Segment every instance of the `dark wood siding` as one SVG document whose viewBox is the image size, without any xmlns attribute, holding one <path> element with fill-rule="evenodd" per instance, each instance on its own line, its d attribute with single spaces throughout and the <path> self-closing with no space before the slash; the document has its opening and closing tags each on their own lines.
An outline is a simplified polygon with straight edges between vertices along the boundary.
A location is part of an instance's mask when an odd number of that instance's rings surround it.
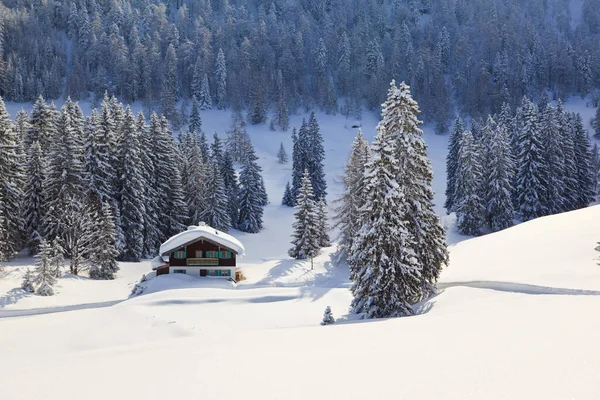
<svg viewBox="0 0 600 400">
<path fill-rule="evenodd" d="M 157 276 L 165 274 L 169 274 L 169 265 L 168 265 L 161 267 L 156 270 L 156 274 Z"/>
<path fill-rule="evenodd" d="M 184 248 L 178 250 L 186 250 L 186 258 L 196 258 L 196 250 L 202 250 L 202 258 L 206 257 L 206 251 L 231 251 L 231 258 L 227 259 L 219 259 L 219 266 L 230 267 L 236 267 L 236 253 L 228 249 L 220 246 L 212 242 L 202 239 L 189 244 Z M 177 259 L 173 256 L 175 252 L 171 252 L 170 257 L 169 256 L 171 266 L 187 266 L 187 259 Z"/>
</svg>

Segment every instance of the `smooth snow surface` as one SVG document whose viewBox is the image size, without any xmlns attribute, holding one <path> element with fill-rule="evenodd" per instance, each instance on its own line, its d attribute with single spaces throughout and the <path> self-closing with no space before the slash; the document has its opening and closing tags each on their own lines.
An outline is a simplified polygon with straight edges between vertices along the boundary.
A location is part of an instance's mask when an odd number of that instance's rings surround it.
<svg viewBox="0 0 600 400">
<path fill-rule="evenodd" d="M 234 251 L 241 256 L 245 256 L 245 249 L 241 242 L 233 236 L 206 225 L 202 225 L 198 226 L 191 226 L 185 231 L 173 236 L 160 246 L 159 254 L 163 256 L 193 241 L 204 238 L 217 243 L 225 247 Z"/>
<path fill-rule="evenodd" d="M 329 399 L 492 400 L 501 399 L 600 399 L 600 349 L 597 344 L 600 330 L 600 268 L 594 248 L 600 237 L 600 206 L 528 222 L 499 233 L 473 239 L 455 234 L 453 215 L 444 217 L 451 245 L 450 266 L 442 273 L 439 295 L 418 307 L 419 315 L 408 318 L 357 322 L 346 314 L 351 300 L 347 266 L 333 266 L 329 260 L 336 247 L 324 248 L 311 271 L 309 262 L 292 260 L 287 256 L 294 210 L 279 205 L 286 181 L 290 179 L 291 164 L 278 165 L 276 155 L 281 141 L 291 156 L 290 132 L 271 132 L 264 126 L 247 127 L 258 153 L 271 203 L 265 209 L 265 230 L 255 235 L 233 231 L 229 233 L 245 245 L 247 256 L 238 264 L 247 279 L 236 284 L 223 280 L 195 278 L 183 275 L 164 275 L 147 280 L 145 294 L 128 299 L 132 286 L 151 269 L 150 261 L 122 264 L 115 281 L 97 281 L 68 275 L 58 280 L 55 297 L 24 295 L 18 287 L 25 270 L 34 260 L 25 256 L 4 265 L 0 286 L 0 399 L 18 400 L 188 399 Z M 341 192 L 338 175 L 342 171 L 356 130 L 343 117 L 318 115 L 325 142 L 329 203 Z M 447 137 L 434 135 L 425 130 L 435 174 L 436 210 L 442 215 Z M 202 113 L 203 126 L 208 135 L 229 125 L 229 113 L 215 110 Z M 366 114 L 362 124 L 366 139 L 372 141 L 378 117 Z M 330 305 L 337 323 L 329 326 L 319 325 L 326 307 Z M 302 117 L 294 115 L 291 126 L 299 126 Z"/>
</svg>

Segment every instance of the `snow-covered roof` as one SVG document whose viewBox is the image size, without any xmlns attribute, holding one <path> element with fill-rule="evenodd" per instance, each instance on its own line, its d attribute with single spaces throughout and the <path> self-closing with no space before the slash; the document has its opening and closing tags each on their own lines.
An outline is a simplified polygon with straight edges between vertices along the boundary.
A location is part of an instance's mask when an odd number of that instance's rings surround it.
<svg viewBox="0 0 600 400">
<path fill-rule="evenodd" d="M 207 225 L 202 225 L 198 226 L 190 226 L 187 230 L 176 235 L 170 238 L 160 246 L 159 255 L 163 256 L 188 244 L 203 238 L 212 241 L 235 252 L 241 256 L 245 256 L 245 249 L 241 242 L 234 237 L 224 232 L 215 229 Z"/>
<path fill-rule="evenodd" d="M 168 260 L 165 261 L 161 256 L 158 256 L 151 260 L 151 266 L 153 270 L 157 269 L 167 264 L 168 262 Z"/>
</svg>

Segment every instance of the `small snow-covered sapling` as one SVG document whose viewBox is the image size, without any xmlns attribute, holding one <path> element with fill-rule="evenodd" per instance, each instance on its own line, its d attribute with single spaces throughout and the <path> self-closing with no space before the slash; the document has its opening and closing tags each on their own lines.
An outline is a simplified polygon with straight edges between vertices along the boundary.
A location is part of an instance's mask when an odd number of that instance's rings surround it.
<svg viewBox="0 0 600 400">
<path fill-rule="evenodd" d="M 332 313 L 331 308 L 330 306 L 327 306 L 325 310 L 323 315 L 323 319 L 321 323 L 321 325 L 329 325 L 335 323 L 335 320 Z"/>
</svg>

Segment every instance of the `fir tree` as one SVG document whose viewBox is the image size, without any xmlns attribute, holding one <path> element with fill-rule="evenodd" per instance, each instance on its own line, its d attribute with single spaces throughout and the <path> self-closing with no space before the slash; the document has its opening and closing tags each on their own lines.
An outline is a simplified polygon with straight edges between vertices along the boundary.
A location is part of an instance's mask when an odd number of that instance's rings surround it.
<svg viewBox="0 0 600 400">
<path fill-rule="evenodd" d="M 323 320 L 321 321 L 321 325 L 325 326 L 326 325 L 334 324 L 335 323 L 335 319 L 333 316 L 330 306 L 327 306 L 324 312 L 323 316 Z"/>
<path fill-rule="evenodd" d="M 216 99 L 218 108 L 222 110 L 225 108 L 225 101 L 227 89 L 227 71 L 225 57 L 222 49 L 220 47 L 219 49 L 215 64 L 215 79 L 217 87 L 217 95 Z"/>
<path fill-rule="evenodd" d="M 295 201 L 294 201 L 289 181 L 288 181 L 285 188 L 284 193 L 282 200 L 282 205 L 290 207 L 294 207 Z"/>
<path fill-rule="evenodd" d="M 226 194 L 228 201 L 228 208 L 231 222 L 233 228 L 237 228 L 237 223 L 239 218 L 238 214 L 239 202 L 239 192 L 240 190 L 236 173 L 233 165 L 233 161 L 230 153 L 226 151 L 223 155 L 222 161 L 221 172 L 223 179 Z"/>
<path fill-rule="evenodd" d="M 277 155 L 278 161 L 280 164 L 284 164 L 288 162 L 288 156 L 283 145 L 283 142 L 281 142 L 279 150 Z"/>
<path fill-rule="evenodd" d="M 34 276 L 31 270 L 28 268 L 25 273 L 21 285 L 21 289 L 28 293 L 33 293 L 35 292 L 34 283 Z"/>
<path fill-rule="evenodd" d="M 110 280 L 114 279 L 114 275 L 119 269 L 117 261 L 118 252 L 116 248 L 115 239 L 115 230 L 114 219 L 110 208 L 107 203 L 103 203 L 100 214 L 97 215 L 98 221 L 93 246 L 89 252 L 90 262 L 90 269 L 89 274 L 91 279 Z"/>
<path fill-rule="evenodd" d="M 313 269 L 313 259 L 319 254 L 320 248 L 319 242 L 320 236 L 318 222 L 318 214 L 308 170 L 305 171 L 302 177 L 300 191 L 296 199 L 296 206 L 295 221 L 293 225 L 294 233 L 293 232 L 292 248 L 287 252 L 291 257 L 297 259 L 311 259 L 311 269 Z"/>
<path fill-rule="evenodd" d="M 544 162 L 547 167 L 547 190 L 544 202 L 548 214 L 554 214 L 562 211 L 563 201 L 561 197 L 561 187 L 563 183 L 564 169 L 565 169 L 562 145 L 560 138 L 560 133 L 556 118 L 556 110 L 548 103 L 545 109 L 541 110 L 540 123 L 540 135 L 544 150 Z"/>
<path fill-rule="evenodd" d="M 43 228 L 41 221 L 45 212 L 44 196 L 44 184 L 46 173 L 46 164 L 38 141 L 34 141 L 29 148 L 26 163 L 26 180 L 24 188 L 24 202 L 23 206 L 25 221 L 25 231 L 27 235 L 27 243 L 31 254 L 37 253 L 43 236 Z"/>
<path fill-rule="evenodd" d="M 353 241 L 360 227 L 359 222 L 359 211 L 364 203 L 364 184 L 365 180 L 364 175 L 366 166 L 371 158 L 371 151 L 367 141 L 363 137 L 360 128 L 352 145 L 352 151 L 345 169 L 343 177 L 344 192 L 341 198 L 336 201 L 335 215 L 334 218 L 335 223 L 334 227 L 339 228 L 338 243 L 338 249 L 335 255 L 336 262 L 346 261 L 352 247 Z"/>
<path fill-rule="evenodd" d="M 596 109 L 595 116 L 592 122 L 592 126 L 594 130 L 594 138 L 599 139 L 600 139 L 600 103 Z"/>
<path fill-rule="evenodd" d="M 253 233 L 257 233 L 262 229 L 263 225 L 262 217 L 266 194 L 262 177 L 260 173 L 262 168 L 256 162 L 257 158 L 254 154 L 254 150 L 252 147 L 246 161 L 243 166 L 240 176 L 239 207 L 239 214 L 238 229 L 245 232 Z"/>
<path fill-rule="evenodd" d="M 0 207 L 3 218 L 3 230 L 5 235 L 5 239 L 0 245 L 0 259 L 9 259 L 13 257 L 21 247 L 24 227 L 25 223 L 22 213 L 23 186 L 25 177 L 22 165 L 24 161 L 19 155 L 19 150 L 20 144 L 14 130 L 3 100 L 0 97 L 0 200 Z"/>
<path fill-rule="evenodd" d="M 275 120 L 277 124 L 283 132 L 289 130 L 289 113 L 287 105 L 285 100 L 284 87 L 283 79 L 281 70 L 278 70 L 277 81 L 277 100 Z"/>
<path fill-rule="evenodd" d="M 227 133 L 226 143 L 225 146 L 227 150 L 232 156 L 235 162 L 243 163 L 246 161 L 246 157 L 248 150 L 252 145 L 245 129 L 245 124 L 241 113 L 237 112 L 234 115 L 231 129 Z"/>
<path fill-rule="evenodd" d="M 210 177 L 210 170 L 208 164 L 204 163 L 199 144 L 194 139 L 193 144 L 190 152 L 189 167 L 187 171 L 188 175 L 186 180 L 187 184 L 185 188 L 186 193 L 185 200 L 188 207 L 190 220 L 194 223 L 200 222 L 200 216 L 206 208 L 206 186 Z"/>
<path fill-rule="evenodd" d="M 524 98 L 521 110 L 521 125 L 519 131 L 518 144 L 519 154 L 517 160 L 517 185 L 516 190 L 518 194 L 517 199 L 518 210 L 523 220 L 527 221 L 545 215 L 547 210 L 543 203 L 547 195 L 547 170 L 543 155 L 544 151 L 539 132 L 539 124 L 535 105 L 525 98 Z"/>
<path fill-rule="evenodd" d="M 192 98 L 192 103 L 190 115 L 188 128 L 192 135 L 198 135 L 202 130 L 202 121 L 199 112 L 199 106 L 198 101 L 194 95 Z"/>
<path fill-rule="evenodd" d="M 211 227 L 226 232 L 232 227 L 228 206 L 228 201 L 220 168 L 216 162 L 212 164 L 210 178 L 207 184 L 206 191 L 206 207 L 200 215 L 201 220 Z"/>
<path fill-rule="evenodd" d="M 216 131 L 213 137 L 213 143 L 212 143 L 210 148 L 211 152 L 211 160 L 220 164 L 222 163 L 223 155 L 223 147 L 220 139 Z"/>
<path fill-rule="evenodd" d="M 324 167 L 323 163 L 325 158 L 325 153 L 323 145 L 323 137 L 322 137 L 315 113 L 313 111 L 309 119 L 307 137 L 307 150 L 304 155 L 308 155 L 307 162 L 309 173 L 311 177 L 315 198 L 325 198 L 327 194 L 327 184 L 325 178 Z"/>
<path fill-rule="evenodd" d="M 292 134 L 293 149 L 292 160 L 292 195 L 295 207 L 295 200 L 299 193 L 302 175 L 307 166 L 305 164 L 305 155 L 304 157 L 305 150 L 304 146 L 306 134 L 306 121 L 303 119 L 299 134 L 297 133 L 296 128 L 293 129 Z M 301 140 L 299 135 L 303 135 Z"/>
<path fill-rule="evenodd" d="M 446 171 L 447 177 L 446 190 L 445 192 L 446 198 L 444 206 L 449 214 L 455 210 L 454 195 L 456 188 L 456 171 L 458 167 L 458 154 L 460 149 L 459 146 L 461 136 L 465 129 L 462 119 L 457 118 L 452 129 L 449 145 L 449 149 L 446 161 Z"/>
<path fill-rule="evenodd" d="M 489 158 L 484 169 L 485 173 L 486 190 L 485 195 L 487 213 L 486 218 L 487 223 L 492 231 L 497 231 L 508 228 L 513 225 L 514 213 L 512 198 L 514 175 L 514 161 L 508 131 L 504 125 L 499 125 L 492 132 L 493 136 L 489 142 L 491 146 L 488 153 L 490 157 Z"/>
<path fill-rule="evenodd" d="M 121 157 L 120 204 L 120 214 L 125 243 L 122 256 L 124 261 L 139 261 L 143 254 L 144 246 L 144 237 L 143 237 L 145 217 L 144 178 L 141 169 L 140 150 L 140 140 L 133 114 L 128 106 L 126 110 L 123 125 L 122 137 L 119 143 Z"/>
<path fill-rule="evenodd" d="M 30 114 L 29 129 L 25 137 L 25 146 L 26 150 L 34 141 L 39 141 L 42 153 L 49 151 L 50 143 L 55 134 L 55 116 L 53 111 L 46 103 L 43 97 L 40 95 L 37 99 Z"/>
<path fill-rule="evenodd" d="M 317 218 L 318 224 L 319 238 L 318 242 L 320 247 L 327 247 L 331 246 L 331 243 L 328 231 L 329 231 L 327 212 L 327 206 L 325 201 L 322 196 L 317 203 Z"/>
<path fill-rule="evenodd" d="M 423 139 L 423 133 L 419 126 L 423 123 L 417 118 L 420 111 L 418 105 L 411 96 L 409 87 L 402 82 L 398 89 L 392 80 L 387 100 L 382 107 L 382 118 L 380 125 L 397 140 L 396 155 L 402 167 L 397 178 L 398 184 L 403 188 L 408 206 L 408 223 L 407 227 L 414 240 L 415 245 L 414 250 L 419 265 L 423 268 L 422 273 L 423 295 L 426 297 L 435 292 L 435 284 L 443 267 L 448 261 L 448 254 L 445 239 L 445 232 L 440 223 L 439 218 L 433 209 L 433 193 L 432 186 L 433 174 L 430 162 L 427 156 L 427 147 Z"/>
<path fill-rule="evenodd" d="M 54 292 L 52 287 L 56 281 L 50 260 L 51 258 L 51 247 L 45 240 L 40 245 L 40 250 L 36 256 L 36 264 L 34 282 L 37 287 L 36 294 L 43 296 L 52 296 Z"/>
<path fill-rule="evenodd" d="M 578 114 L 572 116 L 573 124 L 573 138 L 574 144 L 575 164 L 577 171 L 577 198 L 575 206 L 578 208 L 583 208 L 589 206 L 594 199 L 594 183 L 592 165 L 592 157 L 590 140 L 584 127 L 581 116 Z"/>
<path fill-rule="evenodd" d="M 177 116 L 176 104 L 178 99 L 178 90 L 179 86 L 178 83 L 177 70 L 178 62 L 174 46 L 170 44 L 167 50 L 165 60 L 165 73 L 162 86 L 161 97 L 162 110 L 165 116 L 170 120 L 175 120 Z"/>
<path fill-rule="evenodd" d="M 461 234 L 477 236 L 481 234 L 484 221 L 485 211 L 485 205 L 484 200 L 480 195 L 482 191 L 483 177 L 482 167 L 475 143 L 472 135 L 470 131 L 464 131 L 461 135 L 459 147 L 458 160 L 458 167 L 456 171 L 456 190 L 454 196 L 455 206 L 458 219 L 458 229 Z"/>
<path fill-rule="evenodd" d="M 351 307 L 353 312 L 367 318 L 377 318 L 401 316 L 414 314 L 411 305 L 420 299 L 422 288 L 421 267 L 414 251 L 415 243 L 406 223 L 408 209 L 403 189 L 396 181 L 401 168 L 396 156 L 396 140 L 392 131 L 388 131 L 381 123 L 378 127 L 378 133 L 372 145 L 373 159 L 367 164 L 365 174 L 365 201 L 359 216 L 361 226 L 354 240 L 348 261 L 350 266 L 352 284 L 351 289 L 353 296 Z"/>
<path fill-rule="evenodd" d="M 204 74 L 202 78 L 200 89 L 200 93 L 196 95 L 198 102 L 200 110 L 207 110 L 212 108 L 212 98 L 210 93 L 210 89 L 207 74 Z"/>
</svg>

